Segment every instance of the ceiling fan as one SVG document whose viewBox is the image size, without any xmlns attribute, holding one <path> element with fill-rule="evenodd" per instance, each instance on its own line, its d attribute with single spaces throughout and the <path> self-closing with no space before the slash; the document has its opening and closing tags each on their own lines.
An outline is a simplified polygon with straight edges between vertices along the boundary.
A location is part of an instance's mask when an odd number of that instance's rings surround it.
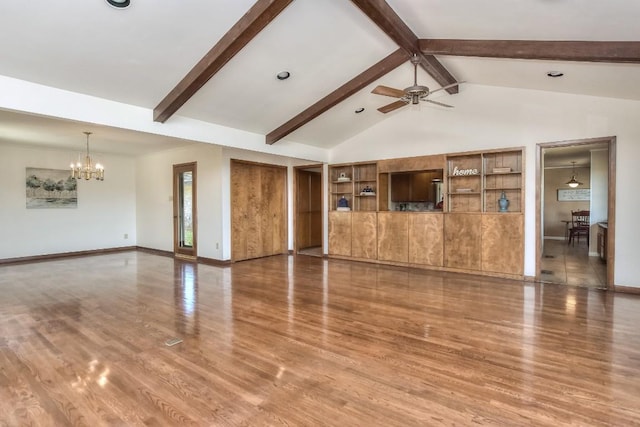
<svg viewBox="0 0 640 427">
<path fill-rule="evenodd" d="M 400 98 L 399 100 L 378 108 L 381 113 L 387 113 L 395 110 L 409 104 L 419 104 L 420 100 L 441 106 L 451 108 L 453 106 L 428 99 L 427 98 L 430 94 L 459 85 L 465 82 L 458 82 L 430 91 L 428 87 L 417 84 L 417 67 L 420 61 L 416 54 L 410 59 L 414 67 L 414 84 L 402 90 L 380 85 L 373 89 L 372 93 L 396 98 Z"/>
</svg>

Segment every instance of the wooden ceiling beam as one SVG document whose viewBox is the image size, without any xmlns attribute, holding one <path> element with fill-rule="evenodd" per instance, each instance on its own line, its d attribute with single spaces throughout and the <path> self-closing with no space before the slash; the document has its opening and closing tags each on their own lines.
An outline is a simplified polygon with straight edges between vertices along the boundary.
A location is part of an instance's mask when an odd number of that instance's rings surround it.
<svg viewBox="0 0 640 427">
<path fill-rule="evenodd" d="M 232 58 L 285 9 L 293 0 L 258 0 L 251 8 L 219 41 L 187 74 L 154 109 L 154 121 L 163 123 L 168 119 L 181 107 L 212 77 Z"/>
<path fill-rule="evenodd" d="M 385 0 L 350 0 L 364 13 L 402 49 L 403 49 L 411 55 L 417 55 L 420 59 L 420 66 L 442 86 L 446 86 L 457 82 L 456 80 L 437 59 L 432 55 L 426 55 L 421 52 L 418 47 L 418 38 L 389 5 Z M 447 89 L 448 93 L 453 94 L 458 93 L 458 85 Z"/>
<path fill-rule="evenodd" d="M 640 42 L 634 41 L 539 41 L 517 40 L 486 40 L 442 39 L 421 39 L 418 43 L 421 52 L 427 55 L 440 55 L 463 56 L 521 59 L 596 62 L 619 63 L 640 63 Z"/>
<path fill-rule="evenodd" d="M 294 131 L 365 87 L 404 63 L 410 58 L 407 52 L 403 49 L 399 49 L 372 66 L 365 71 L 306 109 L 276 129 L 266 135 L 266 143 L 271 145 Z"/>
</svg>

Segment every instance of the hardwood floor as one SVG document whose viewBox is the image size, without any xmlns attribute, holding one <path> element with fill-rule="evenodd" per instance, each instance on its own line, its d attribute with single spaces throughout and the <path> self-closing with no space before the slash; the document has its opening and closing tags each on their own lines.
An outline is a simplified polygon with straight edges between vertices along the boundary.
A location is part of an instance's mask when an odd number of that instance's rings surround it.
<svg viewBox="0 0 640 427">
<path fill-rule="evenodd" d="M 0 266 L 0 425 L 120 425 L 211 425 L 215 426 L 308 425 L 368 426 L 451 425 L 640 425 L 640 296 L 585 289 L 432 272 L 304 256 L 278 256 L 242 262 L 223 268 L 179 262 L 170 258 L 134 251 L 29 264 Z M 184 341 L 170 348 L 164 342 L 173 336 Z"/>
</svg>

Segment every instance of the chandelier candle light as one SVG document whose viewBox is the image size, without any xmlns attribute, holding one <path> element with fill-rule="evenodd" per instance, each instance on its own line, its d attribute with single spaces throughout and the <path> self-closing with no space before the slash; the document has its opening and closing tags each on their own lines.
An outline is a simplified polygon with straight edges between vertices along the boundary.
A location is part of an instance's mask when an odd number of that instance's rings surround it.
<svg viewBox="0 0 640 427">
<path fill-rule="evenodd" d="M 87 180 L 94 178 L 99 181 L 104 181 L 104 167 L 99 163 L 94 164 L 91 158 L 89 148 L 89 137 L 93 132 L 83 132 L 86 136 L 86 156 L 85 154 L 84 164 L 79 161 L 70 165 L 71 171 L 71 177 L 74 179 L 83 178 Z"/>
</svg>

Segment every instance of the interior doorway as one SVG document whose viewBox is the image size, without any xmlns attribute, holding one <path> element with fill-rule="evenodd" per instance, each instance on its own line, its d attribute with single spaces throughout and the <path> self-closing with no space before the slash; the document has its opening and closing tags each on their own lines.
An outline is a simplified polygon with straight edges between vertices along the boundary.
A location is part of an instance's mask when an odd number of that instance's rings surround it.
<svg viewBox="0 0 640 427">
<path fill-rule="evenodd" d="M 614 290 L 615 194 L 615 136 L 580 140 L 537 144 L 536 175 L 536 279 L 545 282 Z M 589 211 L 589 233 L 582 239 L 571 239 L 572 211 Z M 572 187 L 567 184 L 574 179 L 580 183 Z"/>
<path fill-rule="evenodd" d="M 197 162 L 187 163 L 173 165 L 173 215 L 174 255 L 178 257 L 193 259 L 197 259 Z"/>
<path fill-rule="evenodd" d="M 322 164 L 317 165 L 299 166 L 294 168 L 295 172 L 294 179 L 295 196 L 294 205 L 294 225 L 295 233 L 294 246 L 296 254 L 300 254 L 323 257 L 322 229 L 323 219 L 322 213 L 323 209 L 322 197 L 323 185 L 323 181 Z"/>
</svg>

